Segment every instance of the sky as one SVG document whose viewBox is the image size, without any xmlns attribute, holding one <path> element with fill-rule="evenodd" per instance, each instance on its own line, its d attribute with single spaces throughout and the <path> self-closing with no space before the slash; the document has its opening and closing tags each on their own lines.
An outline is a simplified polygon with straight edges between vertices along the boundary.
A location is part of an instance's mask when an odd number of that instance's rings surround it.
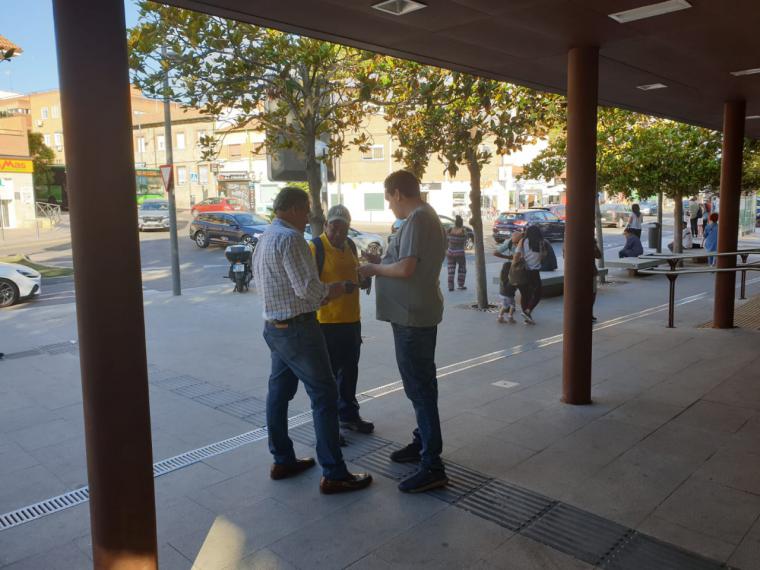
<svg viewBox="0 0 760 570">
<path fill-rule="evenodd" d="M 36 91 L 58 89 L 58 74 L 51 0 L 25 0 L 21 2 L 11 2 L 11 0 L 0 0 L 2 7 L 0 18 L 0 34 L 23 49 L 23 53 L 11 60 L 0 64 L 0 91 L 11 91 L 24 94 Z M 134 0 L 125 0 L 125 11 L 127 26 L 133 26 L 137 20 L 137 9 Z"/>
</svg>

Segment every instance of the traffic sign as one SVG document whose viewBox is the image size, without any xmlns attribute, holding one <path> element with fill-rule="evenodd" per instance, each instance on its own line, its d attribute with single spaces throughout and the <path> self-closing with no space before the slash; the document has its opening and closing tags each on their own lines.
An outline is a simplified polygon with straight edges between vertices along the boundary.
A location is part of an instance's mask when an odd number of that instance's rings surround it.
<svg viewBox="0 0 760 570">
<path fill-rule="evenodd" d="M 174 186 L 173 177 L 173 165 L 169 164 L 170 165 L 162 165 L 159 167 L 163 184 L 166 191 L 171 192 Z"/>
</svg>

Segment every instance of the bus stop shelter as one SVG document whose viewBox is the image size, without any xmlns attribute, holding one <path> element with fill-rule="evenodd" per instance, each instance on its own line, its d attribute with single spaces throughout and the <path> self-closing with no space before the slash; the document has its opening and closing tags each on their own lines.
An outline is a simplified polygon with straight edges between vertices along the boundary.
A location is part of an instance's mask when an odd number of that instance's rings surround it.
<svg viewBox="0 0 760 570">
<path fill-rule="evenodd" d="M 737 250 L 743 138 L 760 136 L 760 56 L 756 40 L 760 7 L 755 0 L 671 0 L 655 3 L 648 0 L 396 0 L 378 3 L 371 0 L 204 0 L 170 0 L 169 4 L 567 95 L 568 131 L 566 256 L 564 317 L 563 402 L 576 405 L 591 404 L 592 299 L 591 276 L 583 270 L 591 264 L 594 209 L 597 105 L 609 105 L 720 130 L 724 133 L 720 190 L 720 251 Z M 135 188 L 125 24 L 122 0 L 53 0 L 69 178 L 72 229 L 95 566 L 99 568 L 151 568 L 157 565 L 150 422 L 138 235 L 134 224 Z M 714 319 L 715 328 L 732 328 L 735 273 L 716 275 Z M 102 287 L 103 259 L 109 259 L 110 287 Z M 736 260 L 721 256 L 720 267 L 730 267 Z M 99 121 L 91 121 L 92 108 L 99 109 Z M 105 154 L 102 141 L 110 141 Z"/>
</svg>

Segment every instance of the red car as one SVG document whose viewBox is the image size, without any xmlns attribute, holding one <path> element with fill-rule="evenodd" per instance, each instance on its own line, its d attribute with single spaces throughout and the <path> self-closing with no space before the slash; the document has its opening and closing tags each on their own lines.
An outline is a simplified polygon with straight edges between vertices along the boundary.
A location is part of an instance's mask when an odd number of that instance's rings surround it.
<svg viewBox="0 0 760 570">
<path fill-rule="evenodd" d="M 191 208 L 191 212 L 194 217 L 202 212 L 213 211 L 243 211 L 244 209 L 243 202 L 237 198 L 221 197 L 216 197 L 214 198 L 209 198 L 195 205 Z"/>
</svg>

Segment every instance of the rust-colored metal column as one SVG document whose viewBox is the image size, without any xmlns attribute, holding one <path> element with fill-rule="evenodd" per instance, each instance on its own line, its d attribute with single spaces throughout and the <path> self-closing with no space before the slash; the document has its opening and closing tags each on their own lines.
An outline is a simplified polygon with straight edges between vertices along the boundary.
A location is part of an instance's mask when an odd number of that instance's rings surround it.
<svg viewBox="0 0 760 570">
<path fill-rule="evenodd" d="M 567 114 L 567 218 L 565 232 L 564 286 L 563 399 L 564 403 L 580 405 L 591 403 L 592 343 L 592 266 L 594 262 L 593 247 L 595 216 L 597 120 L 598 78 L 598 47 L 572 47 L 568 58 Z"/>
<path fill-rule="evenodd" d="M 743 100 L 727 101 L 724 107 L 724 120 L 720 188 L 719 220 L 718 225 L 718 253 L 736 251 L 738 244 L 739 216 L 741 189 L 744 131 L 745 124 L 746 102 Z M 732 272 L 716 273 L 713 327 L 718 328 L 733 328 L 733 323 L 736 274 Z M 717 268 L 736 268 L 736 257 L 732 256 L 717 257 Z"/>
<path fill-rule="evenodd" d="M 136 184 L 134 171 L 125 21 L 123 0 L 53 0 L 68 180 L 86 442 L 94 564 L 96 569 L 145 570 L 157 568 L 157 551 L 149 401 L 139 244 L 136 222 Z"/>
</svg>

